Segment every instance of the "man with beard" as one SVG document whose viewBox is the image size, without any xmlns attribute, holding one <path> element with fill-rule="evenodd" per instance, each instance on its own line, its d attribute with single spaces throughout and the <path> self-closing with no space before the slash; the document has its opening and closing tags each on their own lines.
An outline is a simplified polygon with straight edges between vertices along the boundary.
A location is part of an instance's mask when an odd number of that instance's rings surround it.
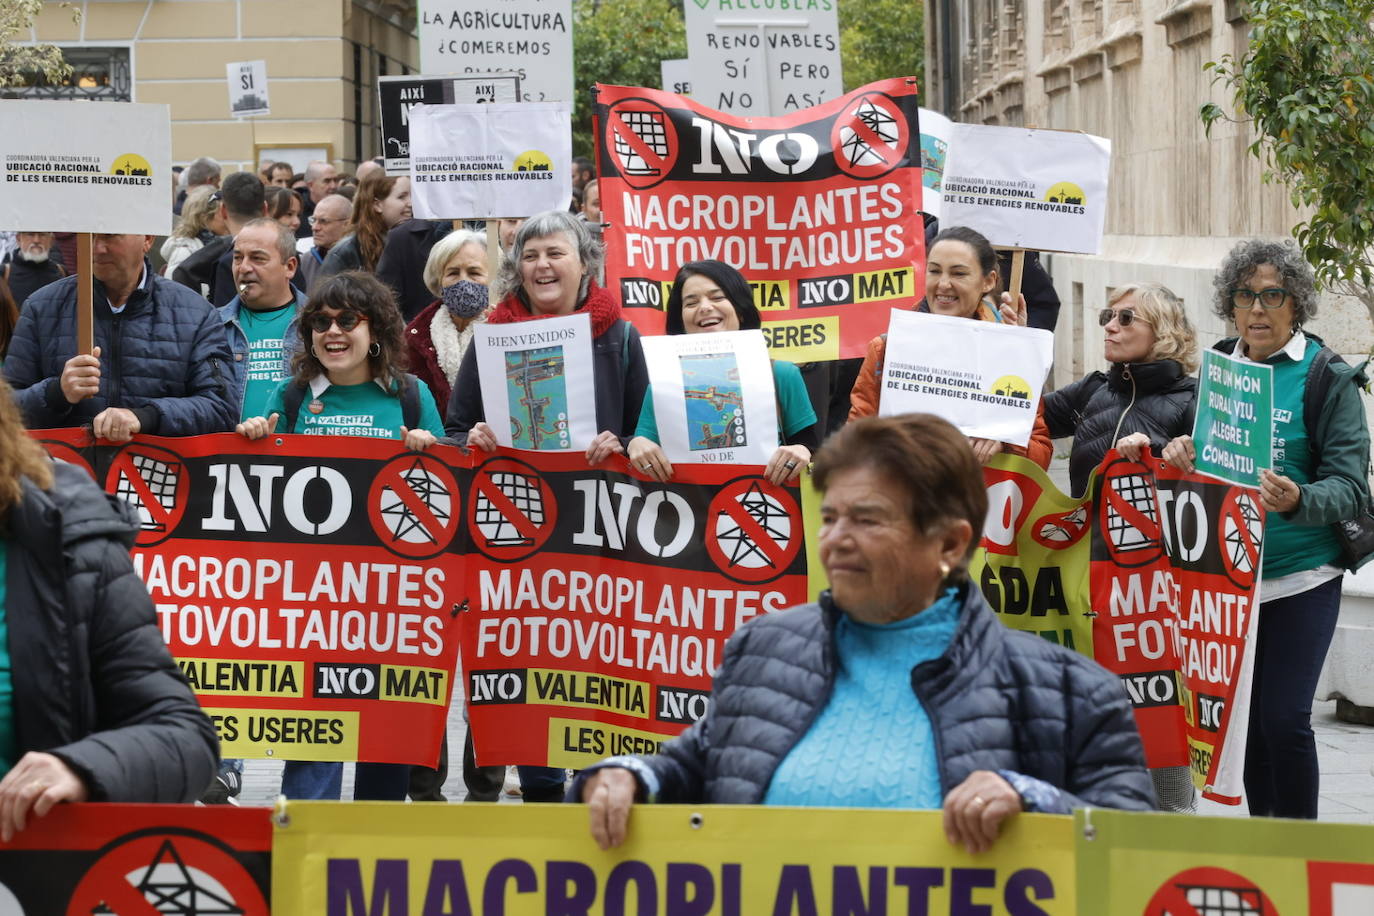
<svg viewBox="0 0 1374 916">
<path fill-rule="evenodd" d="M 3 278 L 9 287 L 16 304 L 21 306 L 33 292 L 65 276 L 67 272 L 53 250 L 54 236 L 52 232 L 21 231 L 17 233 L 17 246 L 10 261 L 4 265 Z"/>
</svg>

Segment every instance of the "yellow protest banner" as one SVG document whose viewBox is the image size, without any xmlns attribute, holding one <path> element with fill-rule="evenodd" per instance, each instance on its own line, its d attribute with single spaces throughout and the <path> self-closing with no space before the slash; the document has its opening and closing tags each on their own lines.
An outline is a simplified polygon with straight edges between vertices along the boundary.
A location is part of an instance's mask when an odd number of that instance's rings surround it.
<svg viewBox="0 0 1374 916">
<path fill-rule="evenodd" d="M 644 806 L 634 809 L 628 842 L 617 850 L 601 852 L 590 838 L 585 806 L 441 806 L 364 803 L 291 802 L 278 815 L 273 848 L 273 912 L 288 914 L 430 916 L 442 914 L 700 914 L 963 913 L 1068 916 L 1076 912 L 1073 820 L 1034 814 L 1014 818 L 992 852 L 973 857 L 945 841 L 939 812 L 764 808 L 741 806 Z"/>
</svg>

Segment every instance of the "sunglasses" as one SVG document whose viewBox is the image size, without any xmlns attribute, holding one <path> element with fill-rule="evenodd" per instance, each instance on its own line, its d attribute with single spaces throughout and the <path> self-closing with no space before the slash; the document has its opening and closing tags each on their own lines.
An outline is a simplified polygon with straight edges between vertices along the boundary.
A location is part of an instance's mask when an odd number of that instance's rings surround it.
<svg viewBox="0 0 1374 916">
<path fill-rule="evenodd" d="M 1264 309 L 1276 309 L 1283 306 L 1289 294 L 1285 289 L 1275 287 L 1265 289 L 1257 292 L 1246 288 L 1234 288 L 1229 291 L 1233 309 L 1251 309 L 1257 298 Z"/>
<path fill-rule="evenodd" d="M 351 331 L 357 327 L 359 323 L 369 321 L 368 317 L 352 310 L 344 310 L 333 316 L 319 312 L 306 317 L 304 321 L 310 329 L 317 333 L 326 333 L 335 323 L 341 331 L 346 333 Z"/>
<path fill-rule="evenodd" d="M 1110 308 L 1104 308 L 1099 313 L 1099 325 L 1105 327 L 1115 319 L 1122 328 L 1127 327 L 1137 320 L 1142 323 L 1149 324 L 1148 320 L 1140 316 L 1131 308 L 1123 308 L 1119 310 L 1114 310 Z"/>
</svg>

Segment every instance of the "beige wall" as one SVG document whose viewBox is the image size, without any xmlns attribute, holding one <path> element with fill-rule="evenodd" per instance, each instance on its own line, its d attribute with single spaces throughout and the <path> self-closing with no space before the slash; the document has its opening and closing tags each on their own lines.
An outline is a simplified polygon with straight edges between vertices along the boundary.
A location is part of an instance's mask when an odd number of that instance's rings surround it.
<svg viewBox="0 0 1374 916">
<path fill-rule="evenodd" d="M 140 2 L 77 2 L 83 14 L 80 24 L 73 24 L 70 11 L 48 2 L 36 24 L 32 39 L 68 45 L 130 45 L 134 101 L 168 104 L 172 120 L 173 161 L 183 163 L 202 155 L 218 158 L 228 169 L 253 167 L 256 146 L 281 144 L 330 148 L 335 164 L 350 171 L 359 159 L 378 154 L 375 80 L 383 65 L 391 75 L 418 71 L 418 44 L 413 34 L 414 4 L 355 4 L 349 0 L 144 0 Z M 225 67 L 230 62 L 260 59 L 266 61 L 271 116 L 237 120 L 230 116 Z M 355 42 L 361 46 L 362 108 L 355 111 Z M 355 120 L 362 122 L 362 148 L 355 142 Z M 410 28 L 406 28 L 399 7 L 408 7 Z M 394 21 L 371 10 L 388 10 Z"/>
<path fill-rule="evenodd" d="M 1234 0 L 927 0 L 927 104 L 940 111 L 946 90 L 940 56 L 940 9 L 954 8 L 949 22 L 959 53 L 956 102 L 946 114 L 958 121 L 1081 130 L 1111 139 L 1113 146 L 1109 209 L 1103 251 L 1096 257 L 1055 255 L 1046 258 L 1064 305 L 1056 335 L 1056 380 L 1060 385 L 1104 364 L 1095 316 L 1109 288 L 1134 279 L 1164 282 L 1183 297 L 1205 343 L 1220 337 L 1226 329 L 1209 311 L 1210 280 L 1223 255 L 1239 238 L 1256 235 L 1287 236 L 1300 217 L 1289 202 L 1287 187 L 1262 183 L 1260 164 L 1245 152 L 1251 137 L 1246 126 L 1220 122 L 1207 137 L 1197 111 L 1208 100 L 1229 107 L 1226 94 L 1202 64 L 1244 50 L 1248 32 Z M 1369 314 L 1357 302 L 1327 301 L 1314 328 L 1339 352 L 1366 352 L 1374 340 Z"/>
</svg>

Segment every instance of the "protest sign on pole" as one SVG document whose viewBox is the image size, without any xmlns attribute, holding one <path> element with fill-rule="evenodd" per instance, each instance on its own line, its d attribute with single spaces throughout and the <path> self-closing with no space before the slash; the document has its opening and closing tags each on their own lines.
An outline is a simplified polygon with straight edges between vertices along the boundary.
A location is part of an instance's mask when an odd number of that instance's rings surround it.
<svg viewBox="0 0 1374 916">
<path fill-rule="evenodd" d="M 751 330 L 649 337 L 643 338 L 645 361 L 649 371 L 654 418 L 659 442 L 669 462 L 749 464 L 767 464 L 779 443 L 779 421 L 773 373 L 762 331 Z"/>
<path fill-rule="evenodd" d="M 498 5 L 482 0 L 420 0 L 418 28 L 421 72 L 436 75 L 498 72 L 515 72 L 521 79 L 522 102 L 571 101 L 574 97 L 573 77 L 572 0 L 502 0 Z"/>
<path fill-rule="evenodd" d="M 1272 467 L 1273 422 L 1273 370 L 1271 366 L 1239 359 L 1212 349 L 1203 352 L 1199 376 L 1196 416 L 1192 435 L 1196 455 L 1194 465 L 1198 473 L 1243 486 L 1258 487 L 1260 470 Z"/>
<path fill-rule="evenodd" d="M 227 63 L 226 68 L 231 113 L 235 118 L 262 116 L 270 115 L 270 108 L 266 64 L 264 60 Z"/>
<path fill-rule="evenodd" d="M 617 289 L 627 317 L 646 335 L 663 333 L 666 292 L 681 264 L 698 259 L 719 259 L 741 270 L 753 288 L 772 356 L 799 362 L 862 357 L 870 340 L 886 330 L 888 307 L 914 307 L 924 285 L 924 227 L 915 202 L 920 199 L 921 179 L 915 86 L 894 78 L 866 86 L 819 107 L 776 118 L 744 118 L 721 113 L 681 96 L 643 88 L 597 86 L 598 166 L 607 252 L 607 285 Z"/>
<path fill-rule="evenodd" d="M 819 105 L 843 93 L 836 0 L 801 3 L 740 3 L 733 0 L 696 0 L 683 5 L 695 94 L 705 105 L 736 115 L 777 116 Z"/>
<path fill-rule="evenodd" d="M 413 214 L 422 219 L 486 219 L 527 216 L 550 209 L 566 209 L 571 198 L 571 104 L 566 102 L 417 105 L 409 111 Z"/>
<path fill-rule="evenodd" d="M 998 247 L 1090 254 L 1099 253 L 1105 223 L 1111 141 L 1083 133 L 954 123 L 952 127 L 943 175 L 942 226 L 964 225 L 976 229 Z"/>
<path fill-rule="evenodd" d="M 29 818 L 26 827 L 0 848 L 0 912 L 8 916 L 91 913 L 214 913 L 268 916 L 272 842 L 271 809 L 189 805 L 88 803 L 55 805 L 45 816 Z M 166 905 L 185 904 L 180 910 L 167 910 Z"/>
<path fill-rule="evenodd" d="M 416 105 L 474 104 L 483 103 L 513 103 L 520 100 L 519 76 L 513 72 L 440 77 L 416 76 L 383 76 L 378 78 L 378 106 L 384 163 L 388 175 L 410 175 L 410 110 Z"/>
<path fill-rule="evenodd" d="M 665 59 L 661 61 L 661 86 L 664 91 L 690 97 L 692 93 L 692 67 L 689 59 Z"/>
<path fill-rule="evenodd" d="M 1053 358 L 1053 335 L 1049 331 L 912 311 L 892 310 L 879 409 L 881 417 L 917 412 L 933 413 L 955 424 L 966 436 L 998 440 L 1022 447 L 1029 443 L 1040 395 Z"/>
<path fill-rule="evenodd" d="M 922 108 L 919 114 L 921 131 L 922 177 L 923 192 L 921 209 L 939 219 L 942 212 L 941 204 L 943 196 L 942 180 L 953 123 L 942 114 Z"/>
<path fill-rule="evenodd" d="M 108 490 L 136 507 L 141 523 L 134 547 L 134 565 L 153 597 L 162 636 L 219 733 L 223 756 L 305 760 L 358 760 L 433 765 L 438 758 L 458 649 L 452 610 L 462 600 L 461 495 L 453 467 L 470 464 L 457 449 L 438 447 L 420 455 L 395 442 L 331 436 L 277 436 L 253 442 L 233 434 L 177 438 L 138 437 L 125 446 L 92 445 L 83 430 L 44 430 L 34 435 L 56 455 L 83 463 Z"/>
<path fill-rule="evenodd" d="M 598 434 L 595 399 L 590 316 L 582 312 L 533 322 L 475 325 L 473 337 L 485 416 L 500 445 L 539 451 L 584 451 Z"/>
<path fill-rule="evenodd" d="M 650 753 L 704 713 L 714 670 L 722 663 L 724 641 L 749 618 L 804 603 L 808 586 L 798 488 L 774 486 L 752 468 L 683 464 L 667 485 L 644 480 L 621 456 L 589 471 L 584 455 L 497 451 L 475 468 L 468 504 L 474 551 L 468 562 L 471 610 L 461 615 L 463 664 L 477 762 L 583 767 L 615 753 Z"/>
</svg>

